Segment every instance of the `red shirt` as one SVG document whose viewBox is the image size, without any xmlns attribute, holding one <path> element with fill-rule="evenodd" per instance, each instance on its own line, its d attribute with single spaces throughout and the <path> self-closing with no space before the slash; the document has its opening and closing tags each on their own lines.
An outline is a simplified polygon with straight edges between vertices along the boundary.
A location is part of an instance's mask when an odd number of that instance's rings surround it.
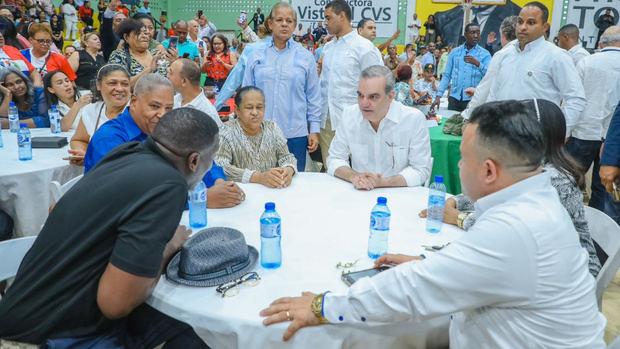
<svg viewBox="0 0 620 349">
<path fill-rule="evenodd" d="M 81 6 L 78 10 L 79 16 L 81 18 L 91 18 L 93 14 L 93 10 L 92 8 L 88 8 L 88 10 L 85 6 Z"/>
</svg>

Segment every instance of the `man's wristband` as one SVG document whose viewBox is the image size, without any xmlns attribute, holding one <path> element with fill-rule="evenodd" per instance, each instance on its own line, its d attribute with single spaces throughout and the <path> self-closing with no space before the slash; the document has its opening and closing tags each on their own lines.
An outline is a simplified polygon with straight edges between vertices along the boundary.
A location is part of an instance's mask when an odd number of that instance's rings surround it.
<svg viewBox="0 0 620 349">
<path fill-rule="evenodd" d="M 330 322 L 324 317 L 323 312 L 323 303 L 325 295 L 327 292 L 320 294 L 315 297 L 312 302 L 311 309 L 313 313 L 319 320 L 321 324 L 324 324 Z"/>
</svg>

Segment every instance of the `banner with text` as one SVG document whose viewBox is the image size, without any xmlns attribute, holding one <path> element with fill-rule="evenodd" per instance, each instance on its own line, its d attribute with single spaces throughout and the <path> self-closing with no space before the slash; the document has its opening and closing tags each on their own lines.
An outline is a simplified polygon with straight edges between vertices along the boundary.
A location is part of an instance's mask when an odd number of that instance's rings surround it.
<svg viewBox="0 0 620 349">
<path fill-rule="evenodd" d="M 578 26 L 580 33 L 581 41 L 585 43 L 586 47 L 593 49 L 596 42 L 599 30 L 596 24 L 599 18 L 600 17 L 605 14 L 605 9 L 610 9 L 615 25 L 618 25 L 619 15 L 620 1 L 616 0 L 613 2 L 610 1 L 602 2 L 598 0 L 581 0 L 574 2 L 571 1 L 567 15 L 566 24 L 574 24 Z"/>
<path fill-rule="evenodd" d="M 390 37 L 397 29 L 398 0 L 347 0 L 352 9 L 352 24 L 355 29 L 359 21 L 364 18 L 369 18 L 374 20 L 377 25 L 377 37 Z M 297 13 L 298 23 L 302 23 L 304 32 L 308 27 L 315 28 L 318 21 L 324 21 L 324 15 L 325 7 L 331 0 L 292 0 L 291 4 Z"/>
</svg>

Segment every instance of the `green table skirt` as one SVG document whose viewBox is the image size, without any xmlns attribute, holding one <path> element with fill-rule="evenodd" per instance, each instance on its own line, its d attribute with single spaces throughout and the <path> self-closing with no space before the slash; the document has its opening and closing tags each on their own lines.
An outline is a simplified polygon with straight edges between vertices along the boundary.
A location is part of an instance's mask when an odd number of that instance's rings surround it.
<svg viewBox="0 0 620 349">
<path fill-rule="evenodd" d="M 431 177 L 431 184 L 434 180 L 434 175 L 443 175 L 446 188 L 448 193 L 456 195 L 461 193 L 461 187 L 458 164 L 461 158 L 459 149 L 462 137 L 445 134 L 442 132 L 443 124 L 429 129 L 431 144 L 431 150 L 434 161 Z"/>
</svg>

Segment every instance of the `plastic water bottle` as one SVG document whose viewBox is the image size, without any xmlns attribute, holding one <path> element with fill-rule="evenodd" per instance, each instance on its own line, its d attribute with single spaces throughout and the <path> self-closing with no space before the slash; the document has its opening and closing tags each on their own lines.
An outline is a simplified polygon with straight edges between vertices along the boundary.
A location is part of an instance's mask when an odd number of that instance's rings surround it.
<svg viewBox="0 0 620 349">
<path fill-rule="evenodd" d="M 204 182 L 200 181 L 198 185 L 189 194 L 190 197 L 189 202 L 189 215 L 190 227 L 195 228 L 201 228 L 207 226 L 207 212 L 206 208 L 207 202 L 207 190 Z"/>
<path fill-rule="evenodd" d="M 218 95 L 220 91 L 219 87 L 216 84 L 215 86 L 214 93 L 214 97 L 212 98 L 217 98 Z"/>
<path fill-rule="evenodd" d="M 61 121 L 60 114 L 58 110 L 56 105 L 52 105 L 49 110 L 48 113 L 50 121 L 50 125 L 51 131 L 52 134 L 56 134 L 61 133 L 62 129 L 61 125 Z"/>
<path fill-rule="evenodd" d="M 275 203 L 271 202 L 267 202 L 265 205 L 265 210 L 260 219 L 261 241 L 261 265 L 265 268 L 273 269 L 281 266 L 282 259 L 281 246 L 281 219 L 279 215 L 275 210 Z"/>
<path fill-rule="evenodd" d="M 426 230 L 431 233 L 438 233 L 441 229 L 443 222 L 446 188 L 443 182 L 443 176 L 436 174 L 434 183 L 430 185 L 427 215 Z"/>
<path fill-rule="evenodd" d="M 388 238 L 391 213 L 387 205 L 387 198 L 383 197 L 377 197 L 377 203 L 372 209 L 370 217 L 370 231 L 368 243 L 368 256 L 373 259 L 375 259 L 388 252 Z"/>
<path fill-rule="evenodd" d="M 20 124 L 20 128 L 17 134 L 18 150 L 18 156 L 20 161 L 27 161 L 32 159 L 32 151 L 31 134 L 26 124 Z"/>
<path fill-rule="evenodd" d="M 10 128 L 10 132 L 17 133 L 20 127 L 19 117 L 18 113 L 18 109 L 14 102 L 10 102 L 10 104 L 8 110 L 8 116 Z"/>
</svg>

